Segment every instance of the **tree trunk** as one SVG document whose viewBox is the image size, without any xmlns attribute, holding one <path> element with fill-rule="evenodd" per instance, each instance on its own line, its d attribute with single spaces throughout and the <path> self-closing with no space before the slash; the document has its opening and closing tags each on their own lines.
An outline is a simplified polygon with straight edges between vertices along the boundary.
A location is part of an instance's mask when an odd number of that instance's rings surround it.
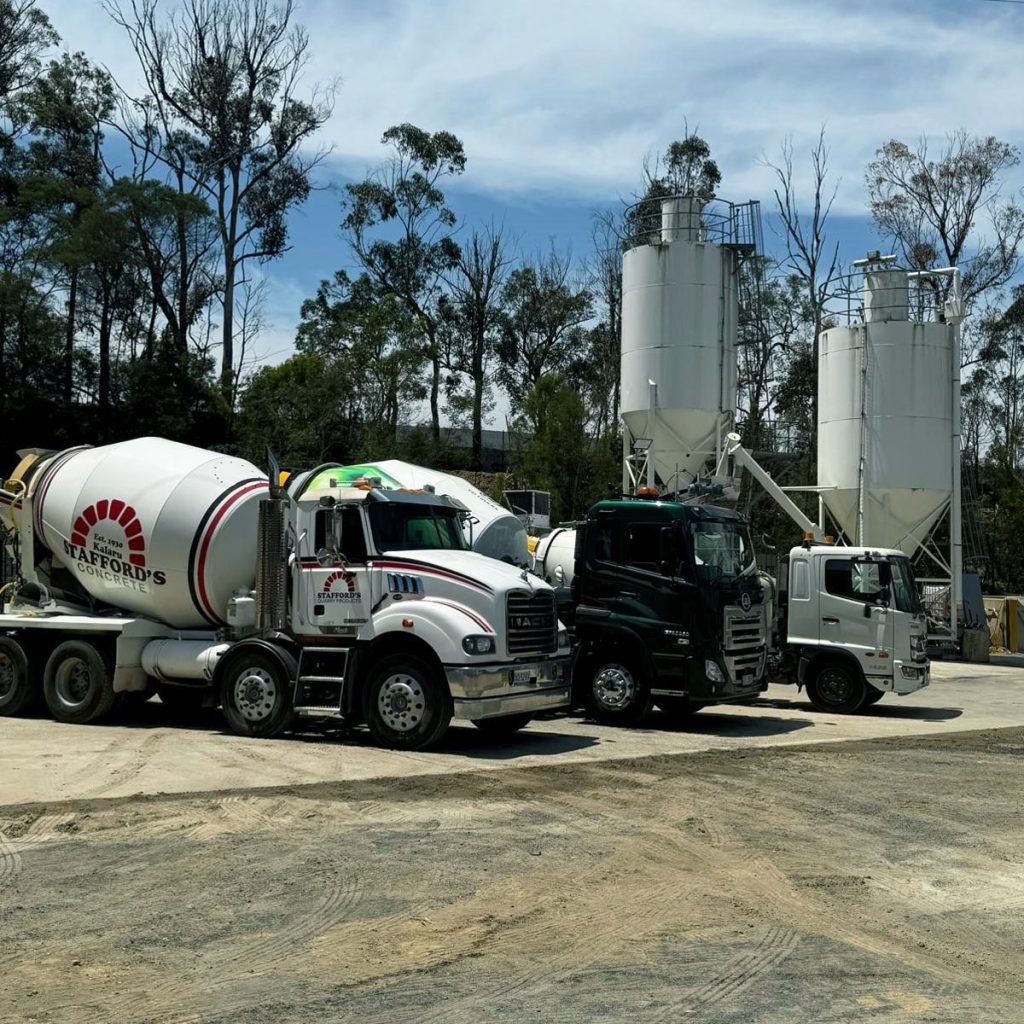
<svg viewBox="0 0 1024 1024">
<path fill-rule="evenodd" d="M 68 307 L 65 341 L 63 395 L 65 405 L 70 407 L 73 397 L 73 371 L 75 328 L 78 282 L 78 268 L 72 268 L 70 273 Z"/>
<path fill-rule="evenodd" d="M 431 387 L 430 396 L 431 424 L 431 436 L 436 447 L 440 447 L 440 429 L 439 402 L 441 367 L 439 350 L 436 337 L 436 330 L 431 323 L 427 327 L 432 365 Z"/>
<path fill-rule="evenodd" d="M 99 335 L 98 333 L 99 357 L 97 434 L 100 443 L 106 440 L 110 408 L 110 344 L 112 328 L 111 289 L 109 282 L 105 281 L 102 286 Z"/>
</svg>

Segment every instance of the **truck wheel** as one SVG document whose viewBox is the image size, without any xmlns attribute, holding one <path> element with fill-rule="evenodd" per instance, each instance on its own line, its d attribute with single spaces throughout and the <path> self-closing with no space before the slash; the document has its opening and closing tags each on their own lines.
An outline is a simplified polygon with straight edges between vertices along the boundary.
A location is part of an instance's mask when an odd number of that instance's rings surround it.
<svg viewBox="0 0 1024 1024">
<path fill-rule="evenodd" d="M 868 686 L 860 673 L 853 669 L 837 663 L 830 663 L 821 667 L 807 686 L 807 694 L 813 706 L 820 711 L 838 714 L 852 714 L 863 706 Z"/>
<path fill-rule="evenodd" d="M 239 654 L 226 668 L 222 684 L 221 701 L 224 718 L 230 730 L 238 735 L 259 738 L 271 738 L 281 734 L 293 723 L 294 715 L 291 694 L 291 682 L 279 661 L 273 656 L 260 650 L 252 650 Z"/>
<path fill-rule="evenodd" d="M 877 688 L 868 683 L 864 701 L 862 706 L 867 707 L 873 705 L 882 699 L 886 692 Z"/>
<path fill-rule="evenodd" d="M 72 640 L 58 644 L 47 661 L 44 672 L 43 690 L 46 703 L 53 717 L 61 723 L 82 724 L 98 721 L 108 714 L 115 705 L 117 697 L 113 689 L 113 669 L 109 662 L 91 642 Z"/>
<path fill-rule="evenodd" d="M 642 677 L 631 660 L 612 655 L 599 655 L 594 663 L 587 698 L 588 709 L 599 721 L 613 725 L 632 725 L 640 721 L 653 705 L 648 683 Z"/>
<path fill-rule="evenodd" d="M 528 725 L 533 720 L 533 715 L 525 713 L 478 720 L 473 723 L 477 729 L 486 734 L 497 736 L 504 736 L 513 734 Z"/>
<path fill-rule="evenodd" d="M 705 705 L 690 700 L 684 697 L 660 697 L 656 698 L 656 706 L 668 717 L 674 721 L 685 721 L 701 710 Z"/>
<path fill-rule="evenodd" d="M 34 690 L 28 659 L 22 646 L 13 637 L 0 637 L 0 716 L 14 716 L 26 709 L 33 700 Z"/>
<path fill-rule="evenodd" d="M 364 712 L 368 728 L 379 744 L 392 749 L 411 750 L 425 749 L 437 743 L 448 729 L 453 713 L 452 699 L 446 685 L 426 666 L 413 658 L 401 655 L 383 659 L 371 672 L 366 690 Z"/>
</svg>

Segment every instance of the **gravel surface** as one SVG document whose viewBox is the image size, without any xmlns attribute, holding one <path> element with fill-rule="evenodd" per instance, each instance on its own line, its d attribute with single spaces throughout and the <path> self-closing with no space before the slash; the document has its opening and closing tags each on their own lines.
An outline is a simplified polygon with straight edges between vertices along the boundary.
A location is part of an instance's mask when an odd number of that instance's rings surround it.
<svg viewBox="0 0 1024 1024">
<path fill-rule="evenodd" d="M 1024 1020 L 1024 851 L 1021 826 L 1024 729 L 947 730 L 927 735 L 522 766 L 497 766 L 365 780 L 330 780 L 169 795 L 111 796 L 102 772 L 90 797 L 0 805 L 0 1021 L 150 1024 L 358 1021 L 362 1024 L 614 1022 L 1003 1022 Z M 131 754 L 142 771 L 149 751 L 142 744 Z M 284 762 L 289 744 L 263 745 Z"/>
</svg>

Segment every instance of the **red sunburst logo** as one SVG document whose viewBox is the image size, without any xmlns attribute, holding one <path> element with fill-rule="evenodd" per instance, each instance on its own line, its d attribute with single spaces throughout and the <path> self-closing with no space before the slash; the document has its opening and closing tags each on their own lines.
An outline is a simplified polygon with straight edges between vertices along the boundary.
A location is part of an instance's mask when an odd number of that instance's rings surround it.
<svg viewBox="0 0 1024 1024">
<path fill-rule="evenodd" d="M 85 508 L 75 521 L 70 540 L 73 545 L 86 547 L 91 529 L 102 521 L 115 522 L 121 529 L 125 537 L 129 553 L 128 561 L 133 565 L 145 567 L 146 563 L 145 550 L 146 546 L 142 526 L 133 507 L 118 499 L 103 499 Z"/>
</svg>

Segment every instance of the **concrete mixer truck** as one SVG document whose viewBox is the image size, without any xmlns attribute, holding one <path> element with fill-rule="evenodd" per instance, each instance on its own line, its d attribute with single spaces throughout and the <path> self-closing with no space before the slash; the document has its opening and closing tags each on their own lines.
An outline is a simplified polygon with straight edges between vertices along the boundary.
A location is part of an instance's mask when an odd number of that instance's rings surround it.
<svg viewBox="0 0 1024 1024">
<path fill-rule="evenodd" d="M 79 724 L 104 718 L 123 694 L 144 693 L 154 680 L 164 701 L 219 703 L 230 730 L 246 736 L 278 736 L 300 718 L 365 722 L 379 744 L 398 749 L 423 749 L 439 741 L 454 716 L 497 734 L 520 728 L 536 713 L 566 705 L 569 698 L 569 638 L 558 622 L 552 588 L 523 571 L 468 550 L 461 526 L 467 511 L 449 496 L 370 485 L 317 484 L 292 497 L 285 492 L 273 461 L 269 478 L 244 461 L 152 437 L 96 448 L 27 452 L 0 492 L 0 525 L 14 577 L 5 583 L 0 618 L 0 714 L 17 714 L 41 695 L 55 719 Z"/>
</svg>

